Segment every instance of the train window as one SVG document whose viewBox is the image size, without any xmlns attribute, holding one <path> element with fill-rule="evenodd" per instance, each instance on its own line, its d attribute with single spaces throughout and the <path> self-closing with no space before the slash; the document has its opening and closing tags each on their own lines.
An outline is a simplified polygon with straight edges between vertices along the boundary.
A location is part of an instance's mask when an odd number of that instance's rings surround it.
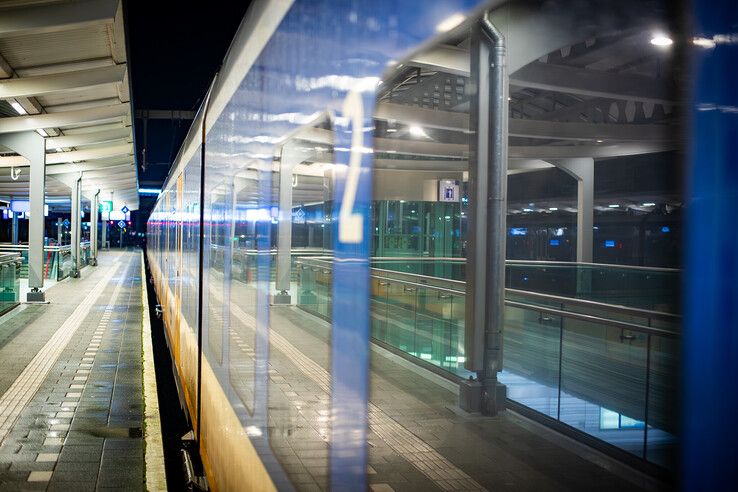
<svg viewBox="0 0 738 492">
<path fill-rule="evenodd" d="M 208 314 L 206 327 L 206 336 L 210 355 L 214 356 L 219 365 L 223 363 L 223 352 L 224 334 L 229 328 L 230 309 L 226 309 L 230 304 L 230 290 L 227 286 L 230 280 L 226 274 L 225 261 L 230 257 L 231 239 L 231 225 L 229 220 L 232 194 L 231 186 L 224 184 L 214 187 L 209 196 L 209 204 L 208 263 Z"/>
<path fill-rule="evenodd" d="M 507 288 L 677 314 L 680 254 L 681 208 L 680 87 L 684 87 L 677 49 L 651 40 L 674 28 L 664 2 L 604 4 L 590 23 L 543 6 L 531 8 L 522 2 L 491 11 L 488 24 L 477 19 L 448 32 L 440 43 L 393 64 L 378 87 L 375 110 L 371 280 L 371 337 L 382 348 L 466 379 L 470 376 L 507 384 L 508 397 L 594 435 L 598 429 L 579 422 L 603 401 L 631 420 L 645 418 L 645 372 L 632 382 L 623 361 L 644 358 L 645 337 L 635 337 L 629 345 L 610 343 L 618 333 L 562 318 L 543 318 L 528 310 L 498 305 L 475 311 L 474 303 L 487 305 L 488 299 L 474 294 L 490 288 L 489 273 L 505 268 Z M 617 402 L 591 387 L 583 398 L 577 366 L 594 362 L 561 358 L 558 339 L 580 346 L 591 344 L 608 353 L 614 379 L 630 384 L 634 390 Z M 643 455 L 644 426 L 630 426 L 627 434 L 605 438 L 636 455 Z M 672 447 L 674 423 L 664 417 L 659 435 Z M 494 47 L 498 33 L 504 40 L 507 58 L 499 64 Z M 547 397 L 532 402 L 524 398 L 532 383 Z M 477 326 L 500 326 L 500 335 L 490 336 Z M 547 34 L 533 37 L 529 28 L 539 22 Z M 590 367 L 589 378 L 606 382 L 607 376 Z M 496 141 L 494 127 L 507 132 L 506 140 Z M 516 302 L 534 302 L 524 292 Z M 498 78 L 496 66 L 504 66 L 507 72 Z M 558 414 L 565 402 L 572 414 Z M 371 374 L 383 372 L 376 364 Z M 540 337 L 541 347 L 530 339 Z"/>
<path fill-rule="evenodd" d="M 232 309 L 229 336 L 229 375 L 232 387 L 251 415 L 254 413 L 256 382 L 257 324 L 257 303 L 258 273 L 260 258 L 257 245 L 259 223 L 269 222 L 270 218 L 266 210 L 260 207 L 258 173 L 256 169 L 247 169 L 234 176 L 233 195 L 232 239 L 231 296 L 238 306 L 237 310 Z"/>
<path fill-rule="evenodd" d="M 273 233 L 275 251 L 270 316 L 270 354 L 269 402 L 270 416 L 275 426 L 268 439 L 276 457 L 289 471 L 293 471 L 296 458 L 310 470 L 322 490 L 328 488 L 328 463 L 330 424 L 330 394 L 324 386 L 295 372 L 295 367 L 302 371 L 318 362 L 324 367 L 331 367 L 331 325 L 325 321 L 330 319 L 332 308 L 331 256 L 324 255 L 325 248 L 332 248 L 329 235 L 333 186 L 333 129 L 328 115 L 323 115 L 311 124 L 301 128 L 282 142 L 274 162 L 273 204 L 279 211 Z M 296 305 L 303 312 L 284 309 L 285 305 Z"/>
<path fill-rule="evenodd" d="M 470 77 L 469 32 L 467 27 L 436 46 L 392 67 L 379 87 L 375 110 L 374 161 L 372 266 L 375 272 L 371 279 L 372 301 L 371 335 L 375 342 L 390 350 L 415 357 L 456 375 L 466 377 L 463 332 L 465 301 L 463 289 L 456 292 L 447 285 L 415 286 L 387 278 L 394 272 L 411 273 L 423 283 L 432 278 L 463 281 L 468 166 L 470 149 L 470 120 L 469 107 L 475 85 Z M 433 61 L 442 50 L 452 63 L 440 64 Z"/>
</svg>

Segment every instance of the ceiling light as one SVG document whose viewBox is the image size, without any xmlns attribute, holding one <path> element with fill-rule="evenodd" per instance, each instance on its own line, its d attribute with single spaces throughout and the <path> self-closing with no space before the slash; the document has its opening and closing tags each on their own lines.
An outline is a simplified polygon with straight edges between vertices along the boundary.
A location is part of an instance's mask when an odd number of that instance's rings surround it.
<svg viewBox="0 0 738 492">
<path fill-rule="evenodd" d="M 596 143 L 603 143 L 603 140 L 599 139 L 598 140 L 597 138 Z"/>
<path fill-rule="evenodd" d="M 436 32 L 446 32 L 451 30 L 461 24 L 466 18 L 463 14 L 459 13 L 455 13 L 439 23 L 436 27 Z"/>
<path fill-rule="evenodd" d="M 618 204 L 610 204 L 609 203 L 608 208 L 618 208 L 621 206 Z"/>
<path fill-rule="evenodd" d="M 20 115 L 26 115 L 28 114 L 26 110 L 16 101 L 11 101 L 10 104 L 16 112 Z"/>
<path fill-rule="evenodd" d="M 43 129 L 37 129 L 36 131 L 39 135 L 43 137 L 47 137 L 49 136 L 47 132 Z"/>
<path fill-rule="evenodd" d="M 558 211 L 558 208 L 556 207 L 549 207 L 549 209 L 547 210 L 552 211 Z"/>
<path fill-rule="evenodd" d="M 533 212 L 533 210 L 529 208 L 525 208 L 524 207 L 523 212 Z"/>
<path fill-rule="evenodd" d="M 410 134 L 411 135 L 415 137 L 421 137 L 428 138 L 428 136 L 424 129 L 420 126 L 416 125 L 411 125 L 408 130 Z"/>
<path fill-rule="evenodd" d="M 647 207 L 651 207 L 656 205 L 656 203 L 652 202 L 645 202 L 647 203 L 643 203 L 642 206 Z"/>
<path fill-rule="evenodd" d="M 654 34 L 651 39 L 650 42 L 652 45 L 660 47 L 667 47 L 673 45 L 673 40 L 669 37 L 663 34 Z"/>
</svg>

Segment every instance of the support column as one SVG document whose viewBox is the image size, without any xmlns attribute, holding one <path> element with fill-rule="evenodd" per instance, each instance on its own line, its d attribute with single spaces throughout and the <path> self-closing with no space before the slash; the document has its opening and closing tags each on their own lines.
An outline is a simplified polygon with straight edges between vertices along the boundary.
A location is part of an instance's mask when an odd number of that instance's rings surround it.
<svg viewBox="0 0 738 492">
<path fill-rule="evenodd" d="M 106 248 L 107 238 L 108 220 L 101 220 L 101 247 L 104 251 Z"/>
<path fill-rule="evenodd" d="M 80 252 L 81 226 L 80 214 L 81 212 L 81 173 L 72 183 L 72 192 L 71 203 L 72 207 L 71 220 L 71 249 L 74 266 L 72 277 L 76 278 L 80 276 L 81 264 Z"/>
<path fill-rule="evenodd" d="M 577 204 L 577 262 L 584 262 L 589 263 L 593 261 L 593 226 L 594 204 L 594 158 L 572 158 L 554 161 L 554 164 L 576 179 L 578 183 Z"/>
<path fill-rule="evenodd" d="M 97 244 L 98 228 L 99 197 L 100 191 L 98 190 L 93 197 L 91 205 L 90 216 L 90 251 L 91 255 L 90 264 L 92 266 L 97 266 L 97 256 L 98 248 Z"/>
<path fill-rule="evenodd" d="M 63 221 L 61 217 L 57 218 L 57 241 L 59 246 L 63 245 L 62 244 L 63 236 Z"/>
<path fill-rule="evenodd" d="M 12 244 L 16 245 L 19 244 L 19 220 L 16 212 L 11 211 L 12 217 Z"/>
<path fill-rule="evenodd" d="M 493 416 L 505 407 L 506 388 L 497 381 L 497 373 L 502 370 L 504 315 L 507 161 L 508 132 L 507 127 L 508 117 L 506 59 L 504 39 L 486 15 L 472 30 L 470 57 L 471 75 L 477 90 L 472 96 L 470 108 L 470 129 L 472 133 L 469 164 L 469 218 L 465 327 L 465 368 L 478 374 L 478 382 L 466 382 L 460 389 L 460 406 L 475 412 L 478 408 L 484 414 Z"/>
<path fill-rule="evenodd" d="M 272 296 L 272 304 L 291 304 L 290 290 L 291 284 L 291 253 L 292 231 L 292 196 L 294 159 L 291 145 L 288 143 L 282 148 L 280 164 L 279 191 L 279 215 L 277 250 L 276 281 L 275 287 L 276 291 Z"/>
<path fill-rule="evenodd" d="M 28 272 L 30 293 L 26 296 L 29 302 L 45 301 L 42 291 L 44 278 L 44 226 L 45 218 L 44 214 L 45 196 L 45 163 L 46 151 L 44 138 L 35 132 L 28 132 L 0 134 L 0 144 L 13 150 L 30 161 L 29 182 L 29 201 L 30 205 L 29 232 Z"/>
</svg>

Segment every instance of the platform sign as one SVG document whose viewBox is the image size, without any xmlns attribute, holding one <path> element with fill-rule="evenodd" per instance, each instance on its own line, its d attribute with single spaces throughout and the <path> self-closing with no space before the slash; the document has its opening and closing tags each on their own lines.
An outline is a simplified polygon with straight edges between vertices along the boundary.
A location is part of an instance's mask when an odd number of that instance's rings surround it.
<svg viewBox="0 0 738 492">
<path fill-rule="evenodd" d="M 117 223 L 119 227 L 119 228 L 123 229 L 126 225 L 126 222 L 122 220 L 121 220 Z"/>
<path fill-rule="evenodd" d="M 455 180 L 447 179 L 440 179 L 439 182 L 439 190 L 438 201 L 443 202 L 459 202 L 460 197 L 459 188 L 459 181 Z"/>
<path fill-rule="evenodd" d="M 127 214 L 129 212 L 129 208 L 128 207 L 124 205 L 121 209 L 121 211 L 123 214 Z"/>
<path fill-rule="evenodd" d="M 64 227 L 68 228 L 70 225 L 70 221 L 67 219 L 63 219 L 65 220 L 61 223 L 65 226 Z"/>
<path fill-rule="evenodd" d="M 100 212 L 103 213 L 108 213 L 113 210 L 112 209 L 113 203 L 112 201 L 104 201 L 100 202 Z"/>
</svg>

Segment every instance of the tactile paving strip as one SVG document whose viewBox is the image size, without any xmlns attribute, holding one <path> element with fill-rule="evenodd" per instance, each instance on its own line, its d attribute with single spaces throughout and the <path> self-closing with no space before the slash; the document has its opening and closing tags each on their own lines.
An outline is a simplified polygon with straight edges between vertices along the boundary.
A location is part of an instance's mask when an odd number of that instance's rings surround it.
<svg viewBox="0 0 738 492">
<path fill-rule="evenodd" d="M 121 264 L 117 263 L 111 267 L 74 311 L 57 330 L 21 373 L 20 375 L 0 399 L 0 443 L 2 443 L 23 409 L 34 396 L 56 361 L 82 322 L 86 318 L 94 304 Z"/>
</svg>

